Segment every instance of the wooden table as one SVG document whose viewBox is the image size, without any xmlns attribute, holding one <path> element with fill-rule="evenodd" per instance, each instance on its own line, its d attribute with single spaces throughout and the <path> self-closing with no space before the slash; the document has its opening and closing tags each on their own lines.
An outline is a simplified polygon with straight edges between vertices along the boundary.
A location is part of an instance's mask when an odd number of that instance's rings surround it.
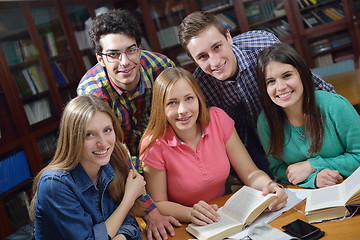
<svg viewBox="0 0 360 240">
<path fill-rule="evenodd" d="M 323 240 L 335 240 L 343 239 L 345 240 L 360 239 L 360 214 L 357 214 L 351 218 L 342 221 L 336 222 L 330 221 L 321 223 L 313 224 L 326 233 L 322 239 Z M 270 225 L 278 229 L 282 230 L 282 226 L 292 221 L 297 219 L 301 219 L 308 223 L 306 216 L 293 209 L 291 209 L 284 213 L 279 217 L 271 222 Z M 183 224 L 181 228 L 175 228 L 176 234 L 174 237 L 170 237 L 169 240 L 185 240 L 190 239 L 195 237 L 186 232 L 185 227 L 186 229 L 187 224 Z M 211 202 L 212 203 L 216 203 L 219 207 L 224 205 L 226 201 L 231 195 L 227 195 Z M 304 212 L 305 206 L 305 199 L 295 207 L 297 209 Z"/>
<path fill-rule="evenodd" d="M 323 77 L 324 80 L 329 83 L 333 85 L 337 93 L 343 96 L 349 100 L 353 105 L 357 105 L 360 104 L 360 69 L 357 69 L 353 71 L 336 74 Z"/>
</svg>

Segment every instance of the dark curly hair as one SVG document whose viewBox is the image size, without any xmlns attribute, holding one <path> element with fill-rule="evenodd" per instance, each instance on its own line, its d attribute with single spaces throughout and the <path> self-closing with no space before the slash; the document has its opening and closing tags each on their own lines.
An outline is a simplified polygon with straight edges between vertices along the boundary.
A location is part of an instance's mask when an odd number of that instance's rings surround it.
<svg viewBox="0 0 360 240">
<path fill-rule="evenodd" d="M 101 53 L 103 49 L 100 43 L 100 38 L 105 35 L 110 34 L 125 34 L 135 39 L 138 46 L 141 44 L 142 30 L 137 20 L 128 10 L 122 9 L 115 9 L 97 16 L 93 21 L 92 27 L 89 31 L 90 38 L 95 52 L 97 53 Z"/>
</svg>

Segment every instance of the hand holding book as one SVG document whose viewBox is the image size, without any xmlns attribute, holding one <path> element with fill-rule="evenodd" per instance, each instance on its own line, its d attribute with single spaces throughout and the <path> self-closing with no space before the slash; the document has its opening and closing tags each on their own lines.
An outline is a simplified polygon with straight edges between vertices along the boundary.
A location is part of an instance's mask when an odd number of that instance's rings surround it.
<svg viewBox="0 0 360 240">
<path fill-rule="evenodd" d="M 209 224 L 220 221 L 220 216 L 218 212 L 218 207 L 216 204 L 210 205 L 204 201 L 200 201 L 194 205 L 192 210 L 191 213 L 191 222 L 197 225 L 203 226 Z"/>
<path fill-rule="evenodd" d="M 227 200 L 223 208 L 218 211 L 221 219 L 217 222 L 203 226 L 196 225 L 193 223 L 188 226 L 186 230 L 201 240 L 206 240 L 221 239 L 229 236 L 241 231 L 245 226 L 251 223 L 277 198 L 277 194 L 270 193 L 265 196 L 264 197 L 262 192 L 258 190 L 245 186 L 244 186 Z"/>
</svg>

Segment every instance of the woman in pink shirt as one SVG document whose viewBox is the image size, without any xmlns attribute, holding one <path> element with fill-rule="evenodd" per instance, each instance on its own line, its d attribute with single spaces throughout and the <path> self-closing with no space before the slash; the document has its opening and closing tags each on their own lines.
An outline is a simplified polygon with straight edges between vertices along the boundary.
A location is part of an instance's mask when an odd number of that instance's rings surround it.
<svg viewBox="0 0 360 240">
<path fill-rule="evenodd" d="M 144 174 L 147 184 L 147 189 L 162 214 L 173 216 L 183 222 L 192 222 L 199 225 L 205 225 L 219 220 L 216 205 L 208 205 L 207 202 L 224 195 L 225 191 L 225 183 L 230 171 L 230 164 L 234 169 L 244 184 L 262 191 L 264 195 L 274 191 L 278 195 L 278 199 L 269 206 L 269 210 L 277 210 L 285 206 L 287 200 L 287 196 L 283 189 L 273 182 L 267 174 L 257 168 L 248 154 L 235 129 L 234 122 L 222 109 L 215 107 L 207 108 L 205 100 L 195 78 L 191 73 L 181 68 L 168 68 L 159 75 L 154 83 L 151 115 L 148 126 L 141 140 L 140 149 L 140 158 L 144 164 Z"/>
</svg>

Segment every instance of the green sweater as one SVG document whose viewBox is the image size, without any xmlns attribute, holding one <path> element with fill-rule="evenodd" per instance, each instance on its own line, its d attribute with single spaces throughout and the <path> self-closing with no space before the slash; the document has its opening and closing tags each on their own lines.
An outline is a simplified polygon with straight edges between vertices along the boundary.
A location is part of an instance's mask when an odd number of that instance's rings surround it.
<svg viewBox="0 0 360 240">
<path fill-rule="evenodd" d="M 310 156 L 308 151 L 309 147 L 307 140 L 299 140 L 299 133 L 286 122 L 284 126 L 284 132 L 285 140 L 282 157 L 276 158 L 271 155 L 268 158 L 270 169 L 279 181 L 285 183 L 289 183 L 286 174 L 286 169 L 291 164 L 307 160 L 316 171 L 310 175 L 307 179 L 297 185 L 301 187 L 316 188 L 315 182 L 317 173 L 324 169 L 338 170 L 341 175 L 346 178 L 356 170 L 360 165 L 360 117 L 350 102 L 340 95 L 322 91 L 315 91 L 316 102 L 322 114 L 325 129 L 322 147 L 320 151 Z M 261 142 L 265 151 L 269 150 L 270 132 L 267 120 L 263 111 L 259 114 L 257 125 Z M 304 127 L 294 127 L 300 132 L 304 134 Z"/>
</svg>

